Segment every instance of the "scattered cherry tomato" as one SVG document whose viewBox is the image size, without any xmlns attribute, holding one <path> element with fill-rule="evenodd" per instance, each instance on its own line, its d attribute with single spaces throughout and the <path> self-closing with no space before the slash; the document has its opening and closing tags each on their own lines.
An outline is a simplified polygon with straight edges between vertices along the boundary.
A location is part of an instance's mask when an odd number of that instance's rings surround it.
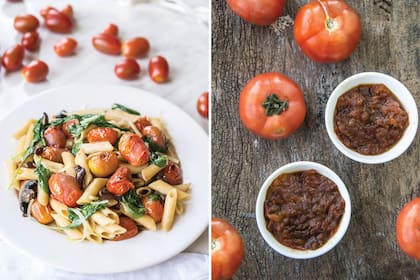
<svg viewBox="0 0 420 280">
<path fill-rule="evenodd" d="M 46 28 L 53 32 L 60 33 L 70 33 L 72 30 L 73 25 L 71 19 L 63 13 L 54 8 L 50 8 L 46 11 L 45 20 L 45 24 Z"/>
<path fill-rule="evenodd" d="M 167 143 L 165 134 L 161 131 L 158 127 L 150 125 L 151 126 L 145 126 L 141 131 L 141 133 L 145 136 L 146 136 L 156 145 L 162 148 L 166 148 L 166 143 Z"/>
<path fill-rule="evenodd" d="M 112 23 L 110 23 L 103 31 L 102 33 L 105 34 L 113 35 L 113 36 L 117 37 L 119 32 L 118 26 Z"/>
<path fill-rule="evenodd" d="M 114 72 L 118 78 L 125 80 L 132 80 L 137 78 L 141 70 L 139 65 L 135 59 L 131 58 L 126 58 L 115 65 L 114 70 Z"/>
<path fill-rule="evenodd" d="M 21 40 L 21 44 L 26 50 L 30 51 L 34 51 L 38 48 L 40 41 L 39 35 L 37 31 L 31 31 L 33 32 L 28 32 L 23 35 Z"/>
<path fill-rule="evenodd" d="M 24 56 L 24 48 L 20 45 L 19 44 L 9 48 L 3 53 L 2 58 L 2 64 L 7 71 L 13 71 L 17 70 L 21 68 Z"/>
<path fill-rule="evenodd" d="M 240 117 L 243 123 L 251 132 L 268 139 L 275 139 L 287 137 L 300 127 L 306 115 L 306 106 L 303 93 L 297 84 L 289 78 L 279 73 L 265 73 L 256 76 L 245 86 L 241 93 L 239 103 Z"/>
<path fill-rule="evenodd" d="M 65 149 L 56 147 L 48 146 L 44 146 L 42 150 L 41 157 L 42 157 L 48 160 L 56 162 L 63 163 L 62 156 L 62 152 L 63 154 L 64 150 Z"/>
<path fill-rule="evenodd" d="M 140 166 L 145 164 L 149 161 L 150 157 L 150 153 L 147 147 L 141 137 L 136 134 L 132 133 L 126 133 L 121 136 L 118 147 L 122 157 L 126 160 L 131 164 L 135 166 Z"/>
<path fill-rule="evenodd" d="M 77 200 L 81 197 L 82 193 L 79 185 L 76 180 L 73 176 L 62 173 L 53 173 L 49 179 L 48 183 L 51 194 L 53 198 L 69 207 L 77 207 Z"/>
<path fill-rule="evenodd" d="M 197 101 L 197 105 L 196 105 L 198 113 L 203 117 L 206 118 L 208 118 L 208 92 L 205 92 L 201 94 Z"/>
<path fill-rule="evenodd" d="M 44 138 L 48 146 L 56 147 L 60 148 L 64 148 L 66 143 L 66 136 L 65 134 L 60 127 L 56 126 L 50 126 L 45 130 L 44 134 Z"/>
<path fill-rule="evenodd" d="M 120 217 L 119 220 L 119 225 L 126 229 L 127 231 L 124 233 L 116 236 L 112 239 L 109 240 L 115 241 L 119 241 L 131 238 L 138 234 L 138 230 L 137 225 L 133 220 L 127 217 Z"/>
<path fill-rule="evenodd" d="M 45 206 L 39 203 L 38 200 L 36 200 L 32 203 L 31 210 L 31 214 L 39 223 L 44 224 L 48 224 L 54 221 L 53 217 L 51 216 L 52 210 L 49 205 Z"/>
<path fill-rule="evenodd" d="M 66 38 L 64 38 L 58 42 L 54 45 L 54 50 L 57 55 L 63 57 L 72 55 L 77 47 L 78 44 L 76 40 L 72 38 L 68 37 Z"/>
<path fill-rule="evenodd" d="M 98 127 L 92 129 L 88 132 L 87 137 L 89 143 L 105 141 L 107 141 L 112 145 L 113 145 L 117 142 L 118 136 L 117 132 L 113 129 L 108 127 Z"/>
<path fill-rule="evenodd" d="M 151 58 L 149 62 L 149 67 L 148 72 L 149 70 L 149 76 L 154 82 L 158 83 L 162 83 L 167 81 L 168 80 L 169 72 L 169 66 L 167 61 L 164 57 L 160 56 L 156 56 L 156 57 Z"/>
<path fill-rule="evenodd" d="M 22 75 L 27 82 L 33 83 L 40 82 L 45 80 L 48 74 L 49 70 L 48 65 L 44 62 L 40 60 L 34 60 L 27 65 L 23 67 L 22 71 Z"/>
<path fill-rule="evenodd" d="M 227 3 L 233 12 L 239 16 L 246 21 L 256 25 L 269 25 L 278 19 L 282 13 L 286 0 L 257 0 L 259 1 L 251 0 L 227 0 Z"/>
<path fill-rule="evenodd" d="M 108 34 L 96 34 L 92 39 L 92 43 L 95 49 L 105 54 L 114 55 L 119 55 L 120 53 L 121 43 L 119 39 L 116 36 Z"/>
<path fill-rule="evenodd" d="M 25 14 L 27 15 L 22 15 L 14 17 L 14 28 L 19 32 L 23 33 L 35 31 L 39 26 L 39 20 L 34 16 L 30 14 Z"/>
<path fill-rule="evenodd" d="M 123 42 L 121 46 L 121 52 L 124 57 L 131 58 L 138 58 L 146 56 L 150 48 L 150 46 L 149 42 L 146 38 L 142 37 L 137 37 L 133 38 Z"/>
<path fill-rule="evenodd" d="M 62 10 L 61 12 L 65 15 L 71 20 L 73 19 L 73 7 L 69 4 L 67 4 Z"/>
<path fill-rule="evenodd" d="M 42 18 L 43 17 L 45 19 L 48 13 L 48 11 L 52 9 L 56 10 L 58 10 L 53 7 L 49 6 L 46 6 L 44 7 L 40 10 L 40 14 Z"/>
<path fill-rule="evenodd" d="M 111 152 L 100 152 L 89 157 L 88 162 L 88 166 L 91 172 L 97 177 L 107 177 L 114 173 L 117 168 L 118 168 L 119 164 L 119 160 L 115 153 Z"/>
<path fill-rule="evenodd" d="M 307 4 L 300 9 L 296 17 L 294 25 L 294 36 L 297 43 L 305 54 L 314 61 L 320 63 L 333 63 L 341 61 L 350 56 L 359 43 L 361 35 L 361 24 L 360 19 L 356 12 L 344 1 L 328 0 L 313 1 Z"/>
<path fill-rule="evenodd" d="M 211 264 L 212 280 L 219 280 L 230 279 L 238 269 L 243 259 L 243 243 L 241 237 L 234 227 L 224 220 L 219 218 L 212 218 L 211 225 Z"/>
<path fill-rule="evenodd" d="M 107 182 L 106 187 L 109 192 L 115 195 L 121 195 L 125 194 L 129 190 L 134 188 L 134 184 L 131 181 L 131 174 L 130 170 L 126 167 L 119 167 L 109 179 Z"/>
<path fill-rule="evenodd" d="M 171 161 L 168 162 L 168 163 L 162 171 L 162 179 L 166 182 L 172 185 L 176 185 L 181 184 L 183 179 L 182 177 L 182 173 L 181 169 L 178 164 L 175 163 Z"/>
<path fill-rule="evenodd" d="M 414 199 L 410 202 L 405 205 L 399 214 L 397 218 L 396 227 L 396 236 L 398 244 L 403 251 L 409 256 L 415 259 L 420 260 L 420 197 Z"/>
<path fill-rule="evenodd" d="M 163 214 L 163 210 L 164 208 L 162 203 L 159 198 L 155 198 L 149 195 L 149 196 L 144 197 L 142 198 L 142 202 L 145 208 L 146 212 L 146 214 L 150 215 L 156 223 L 157 223 L 161 222 Z"/>
</svg>

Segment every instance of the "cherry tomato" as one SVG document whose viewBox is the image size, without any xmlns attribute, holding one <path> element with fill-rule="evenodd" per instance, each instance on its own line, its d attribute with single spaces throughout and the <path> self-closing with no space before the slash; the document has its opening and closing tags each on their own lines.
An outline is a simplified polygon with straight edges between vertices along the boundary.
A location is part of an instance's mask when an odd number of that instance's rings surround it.
<svg viewBox="0 0 420 280">
<path fill-rule="evenodd" d="M 314 61 L 320 63 L 333 63 L 341 61 L 349 57 L 359 43 L 361 35 L 361 26 L 360 19 L 356 12 L 344 1 L 330 0 L 313 1 L 307 4 L 300 9 L 296 17 L 294 25 L 294 36 L 297 43 L 305 54 Z"/>
<path fill-rule="evenodd" d="M 78 44 L 76 40 L 72 38 L 68 37 L 66 38 L 64 38 L 58 42 L 54 45 L 54 50 L 57 55 L 63 57 L 72 55 L 77 47 Z"/>
<path fill-rule="evenodd" d="M 37 31 L 31 31 L 33 32 L 28 32 L 24 34 L 21 40 L 21 44 L 26 50 L 30 51 L 34 51 L 38 48 L 40 41 L 39 35 Z"/>
<path fill-rule="evenodd" d="M 97 177 L 107 177 L 114 173 L 114 171 L 118 168 L 119 164 L 119 162 L 118 158 L 115 153 L 111 152 L 101 152 L 97 154 L 95 154 L 88 159 L 88 166 L 91 172 Z"/>
<path fill-rule="evenodd" d="M 251 0 L 227 0 L 228 5 L 232 11 L 246 21 L 253 24 L 258 25 L 269 25 L 278 19 L 282 13 L 286 0 L 257 0 L 259 1 Z"/>
<path fill-rule="evenodd" d="M 49 187 L 52 197 L 58 201 L 65 204 L 69 207 L 77 207 L 77 201 L 82 194 L 80 187 L 75 178 L 75 177 L 62 173 L 55 173 L 51 175 L 51 176 L 48 182 Z"/>
<path fill-rule="evenodd" d="M 303 93 L 297 84 L 289 78 L 279 73 L 264 73 L 256 76 L 245 86 L 241 93 L 239 103 L 240 117 L 243 123 L 251 132 L 268 139 L 275 139 L 287 137 L 300 127 L 305 117 L 306 111 L 306 106 Z"/>
<path fill-rule="evenodd" d="M 205 118 L 208 118 L 208 92 L 203 92 L 205 93 L 201 94 L 197 101 L 197 110 L 200 115 Z"/>
<path fill-rule="evenodd" d="M 47 145 L 60 148 L 64 148 L 66 144 L 66 136 L 60 127 L 56 126 L 50 126 L 45 130 L 44 135 L 45 140 L 47 144 Z"/>
<path fill-rule="evenodd" d="M 60 33 L 70 33 L 72 30 L 73 25 L 71 19 L 67 16 L 61 12 L 56 9 L 52 8 L 51 8 L 47 10 L 45 18 L 45 27 L 51 31 L 53 32 Z"/>
<path fill-rule="evenodd" d="M 113 129 L 108 127 L 98 127 L 92 129 L 88 132 L 87 137 L 89 143 L 105 141 L 107 141 L 112 145 L 113 145 L 117 142 L 118 136 L 117 132 Z"/>
<path fill-rule="evenodd" d="M 120 217 L 119 220 L 119 225 L 126 229 L 127 231 L 124 233 L 116 236 L 112 239 L 109 240 L 115 241 L 119 241 L 131 238 L 138 234 L 138 230 L 137 225 L 133 220 L 127 217 Z"/>
<path fill-rule="evenodd" d="M 143 135 L 149 137 L 152 142 L 156 145 L 163 148 L 166 148 L 166 143 L 167 143 L 165 134 L 157 127 L 155 126 L 145 126 L 141 131 Z"/>
<path fill-rule="evenodd" d="M 45 206 L 41 204 L 36 200 L 32 203 L 31 210 L 31 214 L 39 223 L 44 224 L 48 224 L 54 221 L 53 217 L 51 216 L 52 210 L 49 205 Z"/>
<path fill-rule="evenodd" d="M 156 56 L 156 57 L 151 58 L 149 62 L 149 67 L 148 72 L 149 70 L 149 76 L 154 82 L 158 83 L 162 83 L 167 81 L 168 80 L 169 72 L 169 67 L 168 63 L 164 57 L 160 56 Z"/>
<path fill-rule="evenodd" d="M 19 44 L 9 48 L 3 53 L 2 58 L 2 64 L 4 68 L 8 71 L 13 71 L 17 70 L 21 68 L 24 56 L 24 48 L 20 45 Z"/>
<path fill-rule="evenodd" d="M 119 39 L 116 36 L 108 34 L 96 34 L 92 39 L 92 44 L 96 50 L 105 54 L 114 55 L 119 55 L 120 53 L 121 43 Z"/>
<path fill-rule="evenodd" d="M 45 19 L 49 11 L 49 10 L 53 9 L 56 10 L 58 10 L 50 6 L 47 6 L 43 7 L 40 11 L 40 15 Z"/>
<path fill-rule="evenodd" d="M 141 137 L 136 134 L 132 133 L 126 133 L 121 136 L 118 147 L 121 154 L 123 158 L 131 164 L 135 166 L 140 166 L 145 164 L 149 161 L 150 157 L 150 153 L 147 147 Z"/>
<path fill-rule="evenodd" d="M 70 126 L 74 126 L 79 124 L 79 120 L 75 119 L 73 119 L 66 121 L 62 126 L 62 130 L 66 136 L 68 138 L 72 139 L 73 137 L 73 136 L 70 132 L 69 128 Z"/>
<path fill-rule="evenodd" d="M 212 280 L 230 279 L 238 269 L 243 259 L 243 243 L 241 238 L 236 229 L 223 219 L 217 218 L 212 218 L 211 225 L 211 264 Z"/>
<path fill-rule="evenodd" d="M 150 126 L 152 125 L 150 121 L 147 117 L 143 116 L 141 117 L 137 120 L 134 123 L 137 129 L 141 132 L 143 131 L 143 130 L 146 126 Z"/>
<path fill-rule="evenodd" d="M 105 34 L 113 35 L 113 36 L 117 37 L 119 32 L 118 26 L 112 23 L 110 23 L 103 31 L 102 33 Z"/>
<path fill-rule="evenodd" d="M 179 166 L 179 165 L 171 161 L 168 162 L 168 163 L 162 171 L 163 176 L 162 177 L 163 180 L 168 183 L 172 185 L 175 185 L 182 184 L 182 180 L 183 180 L 182 176 L 182 172 L 180 167 Z"/>
<path fill-rule="evenodd" d="M 415 259 L 420 260 L 420 197 L 414 199 L 410 202 L 405 205 L 399 214 L 397 218 L 396 227 L 396 236 L 398 244 L 403 251 L 409 256 Z"/>
<path fill-rule="evenodd" d="M 126 167 L 119 167 L 110 178 L 107 183 L 106 186 L 107 190 L 111 193 L 115 195 L 121 195 L 125 194 L 129 190 L 134 188 L 134 184 L 131 181 L 131 174 L 130 170 Z"/>
<path fill-rule="evenodd" d="M 73 19 L 73 7 L 69 4 L 67 4 L 62 10 L 61 12 L 65 15 L 71 20 Z"/>
<path fill-rule="evenodd" d="M 122 43 L 121 48 L 121 52 L 124 57 L 131 58 L 138 58 L 146 56 L 150 48 L 150 46 L 149 42 L 146 38 L 142 37 L 137 37 L 130 39 Z"/>
<path fill-rule="evenodd" d="M 142 197 L 142 202 L 145 208 L 146 212 L 146 214 L 150 215 L 154 220 L 157 223 L 161 222 L 163 214 L 163 210 L 164 208 L 162 203 L 159 198 L 153 198 L 152 196 Z"/>
<path fill-rule="evenodd" d="M 18 32 L 25 33 L 35 31 L 39 26 L 39 20 L 34 16 L 30 14 L 25 14 L 27 15 L 22 15 L 14 17 L 14 27 Z"/>
<path fill-rule="evenodd" d="M 63 163 L 62 156 L 63 151 L 64 153 L 64 149 L 50 146 L 47 146 L 42 149 L 41 157 L 42 157 L 48 160 L 56 162 Z"/>
<path fill-rule="evenodd" d="M 125 80 L 132 80 L 137 78 L 140 73 L 140 67 L 136 60 L 132 58 L 127 58 L 115 65 L 114 70 L 115 73 L 118 78 Z"/>
<path fill-rule="evenodd" d="M 45 80 L 48 74 L 49 70 L 48 65 L 44 62 L 40 60 L 35 60 L 26 65 L 22 70 L 22 74 L 24 78 L 27 82 L 33 83 L 40 82 Z"/>
</svg>

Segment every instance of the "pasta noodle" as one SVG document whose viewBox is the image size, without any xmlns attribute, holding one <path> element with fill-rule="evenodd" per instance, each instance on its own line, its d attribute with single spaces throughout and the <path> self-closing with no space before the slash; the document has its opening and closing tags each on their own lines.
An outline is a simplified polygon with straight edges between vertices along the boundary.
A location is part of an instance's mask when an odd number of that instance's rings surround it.
<svg viewBox="0 0 420 280">
<path fill-rule="evenodd" d="M 77 204 L 81 205 L 89 203 L 98 198 L 97 196 L 100 189 L 104 187 L 109 179 L 103 178 L 96 178 L 92 180 L 92 181 L 86 188 L 81 196 L 77 201 Z"/>
<path fill-rule="evenodd" d="M 33 125 L 37 122 L 36 121 L 35 119 L 29 119 L 22 127 L 13 134 L 13 138 L 17 140 L 18 139 L 27 134 L 27 133 L 30 129 L 31 125 Z"/>
<path fill-rule="evenodd" d="M 172 189 L 172 190 L 168 192 L 165 199 L 164 210 L 161 223 L 163 231 L 168 231 L 171 229 L 173 222 L 174 219 L 177 200 L 177 191 L 176 189 Z"/>
<path fill-rule="evenodd" d="M 80 166 L 80 167 L 84 168 L 85 171 L 84 184 L 86 186 L 92 181 L 93 177 L 93 176 L 88 167 L 86 154 L 81 150 L 79 150 L 76 155 L 75 160 L 75 164 Z"/>
<path fill-rule="evenodd" d="M 146 183 L 147 182 L 150 181 L 158 172 L 164 168 L 165 167 L 160 167 L 154 164 L 152 164 L 148 166 L 141 171 L 142 177 Z"/>
<path fill-rule="evenodd" d="M 175 188 L 172 186 L 161 180 L 157 180 L 148 185 L 148 187 L 161 193 L 167 195 L 171 190 L 175 189 L 177 193 L 177 199 L 181 201 L 190 199 L 190 194 L 183 191 Z"/>
<path fill-rule="evenodd" d="M 95 153 L 98 152 L 109 152 L 113 151 L 114 148 L 113 147 L 108 141 L 102 141 L 104 142 L 85 143 L 81 145 L 81 149 L 84 153 L 89 154 Z"/>
<path fill-rule="evenodd" d="M 64 164 L 64 171 L 65 173 L 74 177 L 76 176 L 75 165 L 75 158 L 72 153 L 68 152 L 63 152 L 62 155 L 63 162 Z"/>
</svg>

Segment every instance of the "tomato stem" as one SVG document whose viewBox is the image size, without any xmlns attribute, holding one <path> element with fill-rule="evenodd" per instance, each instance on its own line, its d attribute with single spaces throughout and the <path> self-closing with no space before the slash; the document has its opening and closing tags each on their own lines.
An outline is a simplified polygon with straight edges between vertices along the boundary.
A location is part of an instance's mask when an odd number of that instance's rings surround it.
<svg viewBox="0 0 420 280">
<path fill-rule="evenodd" d="M 333 31 L 338 28 L 338 25 L 337 20 L 331 17 L 330 16 L 329 14 L 327 5 L 321 0 L 318 0 L 318 2 L 320 5 L 326 17 L 325 23 L 326 27 L 329 31 Z"/>
<path fill-rule="evenodd" d="M 215 251 L 219 249 L 220 245 L 220 243 L 217 239 L 213 239 L 212 237 L 211 242 L 211 251 Z"/>
<path fill-rule="evenodd" d="M 288 101 L 279 99 L 277 95 L 273 93 L 269 95 L 263 103 L 262 105 L 265 109 L 265 115 L 268 116 L 279 115 L 284 111 L 288 109 Z"/>
</svg>

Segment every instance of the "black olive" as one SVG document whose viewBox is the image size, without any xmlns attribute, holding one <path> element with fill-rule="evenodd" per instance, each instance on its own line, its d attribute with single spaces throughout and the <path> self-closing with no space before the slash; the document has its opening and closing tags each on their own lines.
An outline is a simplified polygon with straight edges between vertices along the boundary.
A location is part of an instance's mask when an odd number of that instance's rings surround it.
<svg viewBox="0 0 420 280">
<path fill-rule="evenodd" d="M 67 117 L 68 113 L 66 110 L 61 110 L 59 114 L 55 116 L 55 118 L 59 119 Z"/>
<path fill-rule="evenodd" d="M 19 205 L 24 217 L 26 217 L 29 204 L 30 204 L 31 200 L 35 199 L 37 194 L 37 181 L 35 180 L 29 180 L 22 186 L 19 192 Z"/>
<path fill-rule="evenodd" d="M 82 167 L 80 165 L 76 165 L 74 168 L 76 173 L 76 180 L 81 187 L 84 188 L 84 179 L 86 174 L 86 170 Z"/>
<path fill-rule="evenodd" d="M 42 124 L 43 126 L 47 126 L 49 122 L 49 120 L 48 116 L 44 111 L 42 118 Z"/>
</svg>

